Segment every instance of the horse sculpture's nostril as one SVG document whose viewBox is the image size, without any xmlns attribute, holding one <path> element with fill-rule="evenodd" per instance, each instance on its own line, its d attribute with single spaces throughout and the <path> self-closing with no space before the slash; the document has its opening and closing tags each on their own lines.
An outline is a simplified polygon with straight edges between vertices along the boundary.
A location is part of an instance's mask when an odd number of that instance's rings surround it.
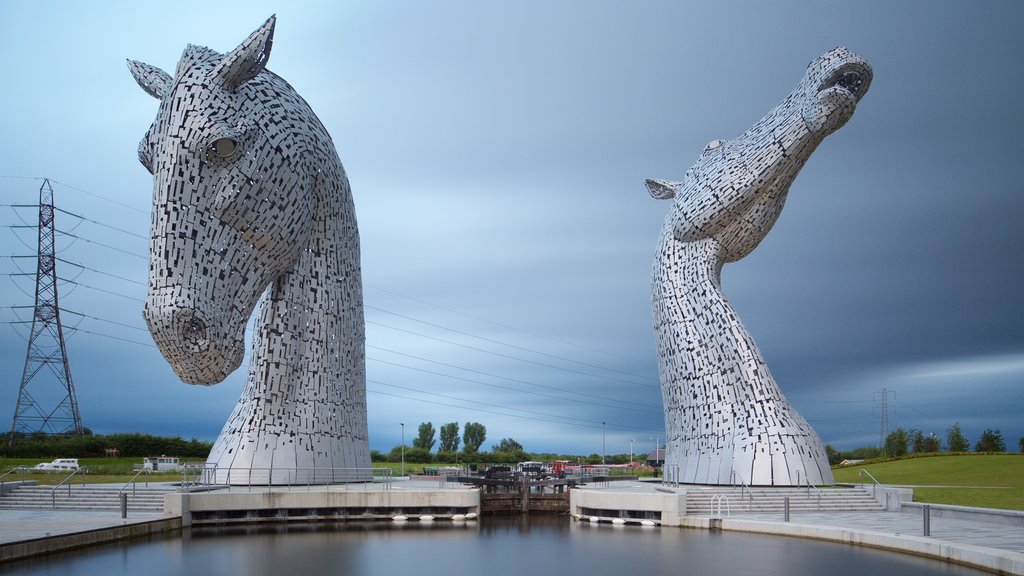
<svg viewBox="0 0 1024 576">
<path fill-rule="evenodd" d="M 197 352 L 204 351 L 209 347 L 209 340 L 207 328 L 205 322 L 201 319 L 191 315 L 184 323 L 182 327 L 181 335 L 183 343 L 190 349 Z"/>
</svg>

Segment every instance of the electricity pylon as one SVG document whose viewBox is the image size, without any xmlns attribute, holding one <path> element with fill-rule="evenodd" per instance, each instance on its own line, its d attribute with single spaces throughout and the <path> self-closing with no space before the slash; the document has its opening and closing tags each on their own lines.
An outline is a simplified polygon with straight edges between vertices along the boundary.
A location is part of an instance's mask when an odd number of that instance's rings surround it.
<svg viewBox="0 0 1024 576">
<path fill-rule="evenodd" d="M 13 443 L 15 433 L 73 434 L 82 435 L 84 431 L 74 391 L 60 316 L 56 268 L 53 190 L 48 179 L 44 179 L 39 194 L 38 240 L 35 303 L 24 368 L 10 438 Z"/>
</svg>

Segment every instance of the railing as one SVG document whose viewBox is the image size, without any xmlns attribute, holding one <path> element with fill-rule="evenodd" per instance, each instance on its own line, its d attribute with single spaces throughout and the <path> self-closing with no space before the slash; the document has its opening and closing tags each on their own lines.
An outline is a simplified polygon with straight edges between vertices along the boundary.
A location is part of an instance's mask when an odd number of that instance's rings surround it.
<svg viewBox="0 0 1024 576">
<path fill-rule="evenodd" d="M 753 493 L 750 487 L 743 478 L 738 475 L 733 471 L 731 475 L 732 477 L 732 485 L 736 487 L 736 480 L 739 479 L 740 483 L 741 497 L 742 502 L 744 495 L 746 495 L 748 500 L 748 512 L 753 510 Z"/>
<path fill-rule="evenodd" d="M 278 467 L 235 469 L 207 466 L 202 469 L 194 483 L 190 484 L 183 483 L 183 488 L 190 491 L 192 485 L 216 486 L 233 486 L 244 487 L 251 491 L 254 487 L 283 488 L 291 489 L 304 487 L 308 490 L 317 485 L 348 484 L 361 484 L 365 490 L 368 485 L 379 484 L 383 490 L 390 490 L 392 486 L 392 470 L 388 468 L 282 468 Z"/>
<path fill-rule="evenodd" d="M 138 471 L 129 481 L 125 483 L 119 491 L 119 494 L 124 493 L 130 483 L 132 486 L 132 496 L 136 495 L 135 487 L 137 477 L 142 474 L 152 472 L 149 470 L 144 468 L 144 469 Z M 148 487 L 148 478 L 146 483 Z"/>
<path fill-rule="evenodd" d="M 804 474 L 804 481 L 807 485 L 807 499 L 810 500 L 811 496 L 811 489 L 813 488 L 815 493 L 818 495 L 818 509 L 821 510 L 821 492 L 818 487 L 811 484 L 811 478 L 807 474 L 807 469 L 803 470 Z M 800 487 L 800 474 L 801 470 L 797 470 L 797 487 Z"/>
<path fill-rule="evenodd" d="M 25 465 L 19 465 L 14 467 L 0 475 L 0 480 L 10 474 L 15 473 L 27 473 L 30 469 Z"/>
<path fill-rule="evenodd" d="M 807 485 L 807 497 L 810 498 L 810 493 L 812 489 L 813 489 L 817 496 L 817 509 L 821 510 L 822 493 L 818 487 L 813 485 L 808 480 Z"/>
<path fill-rule="evenodd" d="M 876 487 L 882 484 L 876 479 L 865 469 L 860 469 L 858 473 L 858 477 L 862 477 L 866 475 L 875 483 L 872 487 L 872 497 L 876 497 Z"/>
<path fill-rule="evenodd" d="M 662 469 L 662 484 L 669 484 L 676 487 L 680 482 L 680 466 L 676 464 L 671 465 L 665 465 Z"/>
<path fill-rule="evenodd" d="M 718 518 L 722 518 L 722 505 L 725 504 L 726 514 L 731 517 L 731 513 L 730 502 L 726 494 L 719 494 L 712 497 L 711 501 L 712 515 Z M 716 510 L 716 504 L 717 506 L 717 513 Z"/>
<path fill-rule="evenodd" d="M 88 469 L 84 467 L 80 467 L 72 472 L 59 483 L 51 489 L 51 504 L 52 508 L 56 508 L 55 502 L 56 494 L 57 489 L 59 488 L 67 482 L 73 477 L 80 472 L 86 473 Z M 67 486 L 68 490 L 68 494 L 70 498 L 71 492 L 71 485 L 70 482 Z"/>
</svg>

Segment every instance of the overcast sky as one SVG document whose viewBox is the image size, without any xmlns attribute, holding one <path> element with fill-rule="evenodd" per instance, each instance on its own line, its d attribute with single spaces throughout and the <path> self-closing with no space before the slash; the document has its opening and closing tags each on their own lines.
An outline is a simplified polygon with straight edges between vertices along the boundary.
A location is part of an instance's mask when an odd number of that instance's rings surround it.
<svg viewBox="0 0 1024 576">
<path fill-rule="evenodd" d="M 723 270 L 723 286 L 783 390 L 825 441 L 841 449 L 879 443 L 882 389 L 888 390 L 889 425 L 942 435 L 957 421 L 973 444 L 987 427 L 1000 428 L 1012 450 L 1024 431 L 1023 211 L 1024 116 L 1021 112 L 1024 4 L 1019 2 L 492 2 L 174 2 L 40 2 L 5 2 L 0 28 L 0 258 L 0 273 L 33 272 L 35 247 L 34 230 L 8 227 L 36 223 L 33 210 L 5 206 L 36 203 L 41 177 L 53 178 L 57 206 L 86 219 L 57 215 L 58 245 L 61 262 L 61 301 L 65 325 L 78 327 L 66 343 L 84 424 L 99 433 L 135 431 L 214 439 L 237 399 L 246 375 L 244 367 L 213 388 L 181 384 L 153 345 L 140 315 L 145 291 L 152 179 L 136 158 L 137 143 L 156 115 L 158 102 L 138 88 L 124 62 L 132 57 L 172 72 L 186 43 L 230 51 L 274 12 L 279 17 L 269 68 L 293 84 L 330 130 L 353 187 L 362 240 L 367 330 L 370 447 L 384 451 L 413 436 L 419 422 L 477 421 L 487 426 L 486 447 L 513 436 L 528 450 L 586 453 L 648 452 L 663 427 L 650 309 L 650 267 L 667 205 L 648 196 L 644 178 L 680 179 L 709 141 L 739 135 L 797 86 L 809 61 L 839 44 L 863 54 L 874 68 L 874 82 L 850 123 L 823 143 L 794 183 L 782 217 L 755 253 Z M 24 365 L 27 328 L 0 326 L 0 427 L 9 430 Z M 32 277 L 0 278 L 0 321 L 29 320 L 33 292 Z"/>
</svg>

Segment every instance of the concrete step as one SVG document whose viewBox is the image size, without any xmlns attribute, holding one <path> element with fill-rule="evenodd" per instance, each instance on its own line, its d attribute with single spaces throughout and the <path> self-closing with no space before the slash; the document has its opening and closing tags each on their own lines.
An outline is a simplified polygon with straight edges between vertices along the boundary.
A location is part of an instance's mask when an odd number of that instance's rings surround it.
<svg viewBox="0 0 1024 576">
<path fill-rule="evenodd" d="M 120 508 L 120 490 L 115 488 L 80 486 L 60 487 L 54 492 L 50 486 L 26 486 L 19 487 L 0 498 L 0 509 L 53 509 L 100 510 L 115 510 Z M 137 488 L 134 493 L 128 491 L 127 509 L 138 511 L 163 511 L 164 494 L 173 493 L 173 490 L 161 489 L 145 489 Z"/>
<path fill-rule="evenodd" d="M 731 487 L 701 487 L 688 489 L 687 494 L 687 513 L 692 514 L 711 514 L 718 511 L 747 512 L 783 512 L 785 508 L 785 499 L 789 498 L 790 512 L 809 511 L 881 511 L 885 508 L 873 498 L 868 491 L 859 488 L 837 489 L 824 489 L 808 493 L 807 488 L 764 488 L 742 489 Z M 724 498 L 725 502 L 718 502 Z"/>
</svg>

